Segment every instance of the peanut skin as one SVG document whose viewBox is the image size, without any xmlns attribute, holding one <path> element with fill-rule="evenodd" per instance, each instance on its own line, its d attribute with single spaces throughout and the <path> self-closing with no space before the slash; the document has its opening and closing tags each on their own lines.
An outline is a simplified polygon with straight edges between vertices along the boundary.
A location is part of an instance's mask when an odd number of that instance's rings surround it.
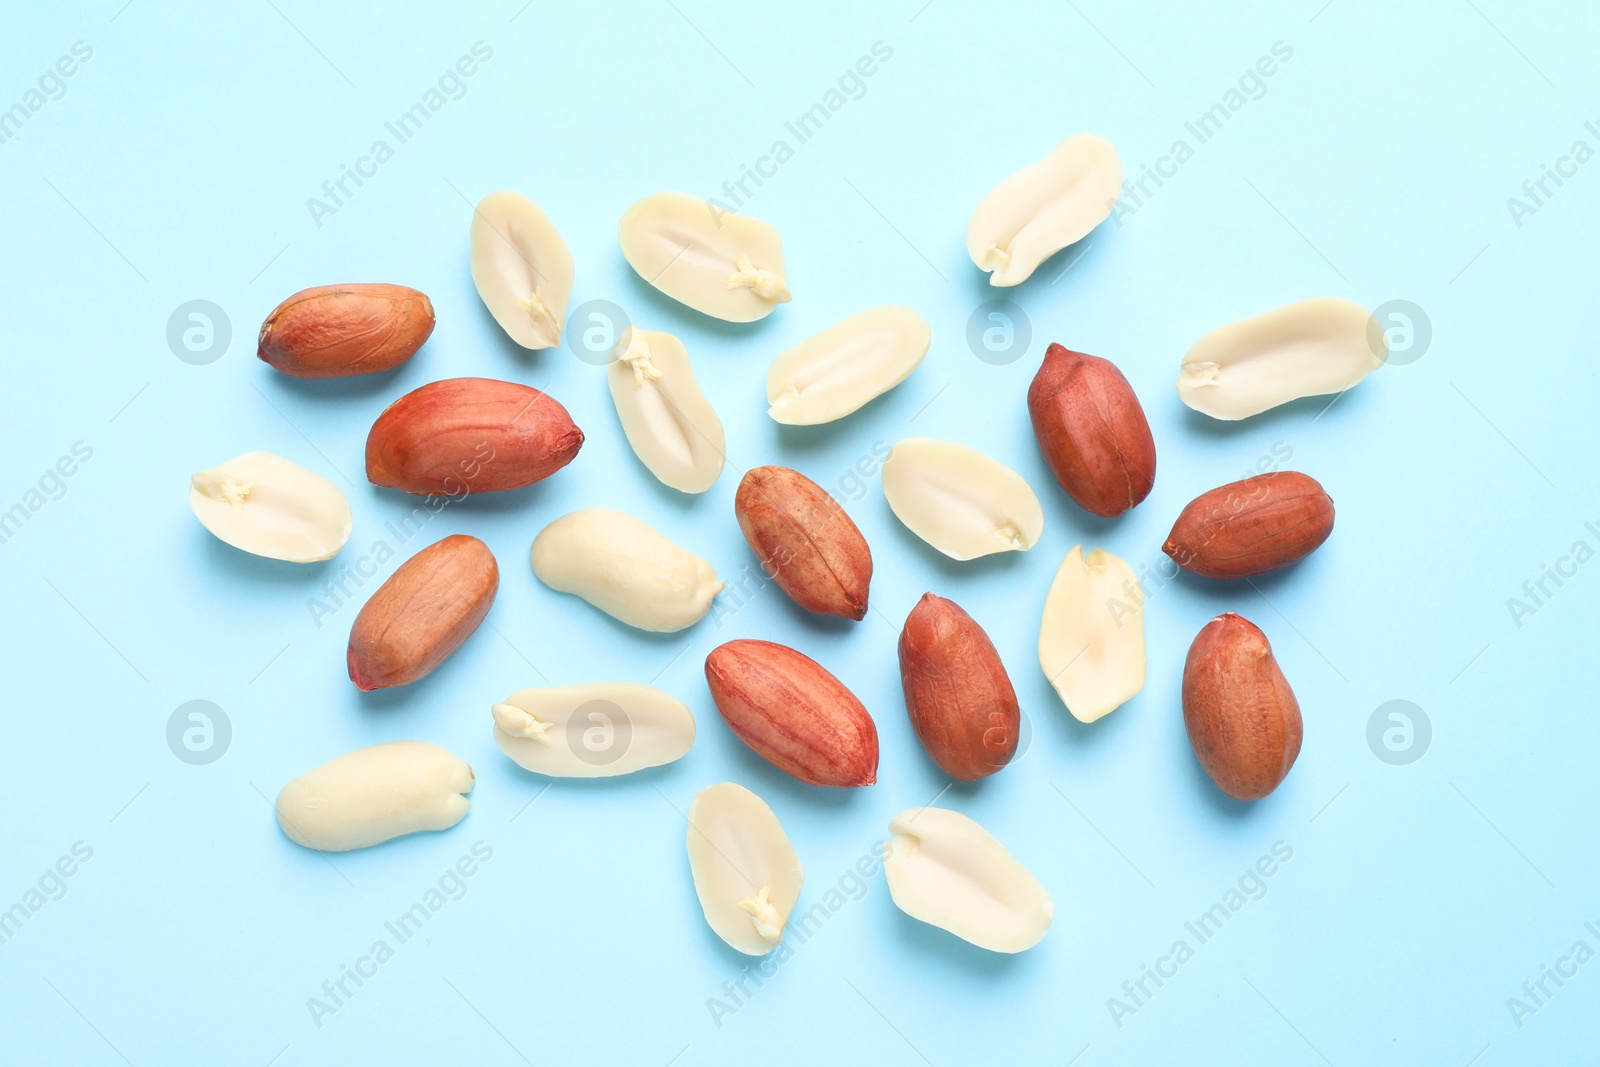
<svg viewBox="0 0 1600 1067">
<path fill-rule="evenodd" d="M 347 653 L 347 666 L 352 681 L 363 691 L 406 685 L 428 675 L 461 646 L 479 626 L 492 605 L 498 588 L 498 564 L 483 541 L 465 535 L 451 535 L 424 549 L 401 565 L 366 602 L 353 623 Z"/>
<path fill-rule="evenodd" d="M 286 375 L 307 379 L 346 377 L 389 370 L 408 360 L 430 336 L 435 324 L 434 310 L 427 296 L 417 290 L 394 284 L 345 284 L 310 288 L 290 296 L 268 315 L 259 332 L 257 357 Z"/>
<path fill-rule="evenodd" d="M 1303 727 L 1299 704 L 1276 662 L 1266 637 L 1252 622 L 1230 612 L 1214 619 L 1199 632 L 1189 650 L 1182 679 L 1182 706 L 1187 733 L 1199 761 L 1218 788 L 1234 799 L 1250 801 L 1267 796 L 1282 782 L 1296 760 L 1301 747 Z"/>
<path fill-rule="evenodd" d="M 961 608 L 951 601 L 927 592 L 907 618 L 899 642 L 899 662 L 907 710 L 915 733 L 934 762 L 953 778 L 970 781 L 990 775 L 1007 765 L 1017 752 L 1021 714 L 1010 679 L 988 634 Z"/>
<path fill-rule="evenodd" d="M 509 382 L 479 378 L 458 378 L 432 382 L 404 395 L 385 410 L 371 428 L 366 445 L 366 474 L 371 483 L 420 495 L 460 495 L 518 489 L 536 483 L 572 462 L 585 438 L 561 404 L 537 389 Z"/>
<path fill-rule="evenodd" d="M 1300 472 L 1282 471 L 1252 477 L 1205 492 L 1183 509 L 1162 548 L 1180 567 L 1208 578 L 1233 579 L 1250 577 L 1294 564 L 1307 556 L 1331 536 L 1335 517 L 1333 501 L 1315 479 Z"/>
<path fill-rule="evenodd" d="M 705 671 L 712 698 L 727 724 L 751 749 L 778 768 L 807 784 L 844 787 L 874 784 L 880 749 L 875 724 L 866 709 L 846 686 L 814 660 L 787 646 L 759 640 L 734 640 L 715 648 L 706 659 Z"/>
<path fill-rule="evenodd" d="M 813 613 L 859 620 L 865 618 L 873 564 L 869 547 L 857 527 L 834 498 L 814 482 L 790 468 L 775 466 L 752 468 L 742 479 L 735 497 L 735 512 L 740 528 L 767 573 L 796 604 Z"/>
<path fill-rule="evenodd" d="M 1152 489 L 1157 461 L 1153 437 L 1139 401 L 1121 371 L 1108 360 L 1051 344 L 1028 392 L 1028 408 L 1040 450 L 1060 486 L 1078 505 L 1101 517 L 1115 517 L 1143 502 Z"/>
</svg>

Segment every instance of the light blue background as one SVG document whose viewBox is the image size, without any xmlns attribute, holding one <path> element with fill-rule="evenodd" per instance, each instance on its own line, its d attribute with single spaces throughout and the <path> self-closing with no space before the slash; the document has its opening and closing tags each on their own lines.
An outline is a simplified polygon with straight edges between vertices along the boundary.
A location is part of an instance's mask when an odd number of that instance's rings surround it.
<svg viewBox="0 0 1600 1067">
<path fill-rule="evenodd" d="M 1599 548 L 1594 301 L 1600 163 L 1591 163 L 1517 227 L 1505 203 L 1599 119 L 1592 7 L 1483 0 L 991 5 L 965 0 L 760 6 L 726 0 L 401 6 L 274 0 L 231 5 L 114 0 L 15 8 L 0 42 L 0 107 L 9 107 L 80 39 L 94 55 L 0 152 L 5 297 L 2 509 L 81 439 L 94 455 L 0 551 L 6 621 L 0 908 L 17 901 L 78 840 L 94 855 L 0 950 L 0 1059 L 23 1064 L 604 1063 L 1133 1063 L 1556 1064 L 1594 1057 L 1600 962 L 1590 962 L 1519 1028 L 1505 1003 L 1600 921 L 1594 818 L 1597 564 L 1588 564 L 1518 628 L 1505 602 L 1582 539 Z M 945 789 L 906 725 L 894 653 L 900 620 L 930 588 L 963 604 L 995 638 L 1031 723 L 1031 747 L 1000 776 L 942 795 L 993 831 L 1054 894 L 1057 921 L 1042 945 L 1014 959 L 986 954 L 897 912 L 879 875 L 719 1028 L 706 1005 L 746 964 L 704 926 L 686 869 L 683 810 L 706 783 L 739 780 L 771 802 L 805 862 L 809 908 L 883 835 L 890 816 Z M 1018 469 L 1043 499 L 1047 529 L 1035 551 L 960 566 L 939 558 L 893 520 L 874 477 L 848 508 L 875 550 L 874 613 L 854 627 L 806 618 L 771 587 L 674 637 L 645 636 L 537 583 L 525 553 L 543 523 L 577 506 L 618 505 L 708 558 L 729 583 L 756 570 L 731 515 L 740 470 L 782 462 L 835 489 L 860 458 L 908 433 L 960 439 Z M 306 601 L 413 504 L 361 477 L 366 428 L 387 402 L 426 381 L 463 374 L 548 386 L 588 435 L 573 465 L 533 490 L 451 506 L 400 557 L 452 531 L 484 537 L 503 567 L 490 624 L 426 681 L 394 693 L 358 695 L 344 675 L 350 604 L 317 628 Z M 1152 566 L 1173 516 L 1196 493 L 1245 474 L 1280 441 L 1338 502 L 1334 537 L 1302 566 L 1251 585 L 1175 580 L 1150 599 L 1146 690 L 1092 728 L 1070 720 L 1035 664 L 1038 617 L 1054 567 L 1080 540 Z M 500 187 L 526 191 L 549 212 L 577 260 L 575 300 L 616 300 L 642 325 L 679 334 L 726 426 L 730 470 L 700 499 L 665 491 L 629 453 L 599 371 L 564 350 L 527 354 L 507 341 L 478 302 L 467 268 L 469 203 Z M 1294 56 L 1148 203 L 1008 293 L 1032 318 L 1033 347 L 1009 366 L 980 362 L 964 341 L 968 316 L 992 293 L 964 255 L 965 220 L 992 184 L 1082 128 L 1110 137 L 1135 177 L 1280 40 Z M 615 220 L 638 197 L 665 188 L 713 196 L 880 40 L 894 55 L 748 205 L 783 231 L 795 301 L 749 328 L 713 323 L 666 301 L 630 273 L 615 244 Z M 1434 331 L 1422 359 L 1384 369 L 1331 408 L 1316 400 L 1225 427 L 1182 408 L 1172 387 L 1185 348 L 1217 324 L 1313 294 L 1418 304 Z M 825 794 L 784 778 L 730 736 L 708 699 L 700 664 L 715 643 L 749 635 L 790 642 L 831 667 L 874 711 L 883 742 L 878 786 Z M 1198 770 L 1182 730 L 1177 687 L 1188 640 L 1223 609 L 1262 625 L 1305 709 L 1305 749 L 1283 787 L 1251 808 L 1225 802 Z M 472 814 L 457 828 L 325 860 L 278 833 L 269 801 L 289 778 L 346 749 L 404 736 L 438 741 L 477 768 Z M 488 705 L 524 685 L 658 679 L 697 713 L 700 740 L 679 764 L 623 781 L 545 785 L 492 745 Z M 1122 520 L 1093 521 L 1060 494 L 1035 450 L 1023 396 L 1051 340 L 1115 359 L 1146 404 L 1161 456 L 1154 493 Z M 433 297 L 439 326 L 423 352 L 394 374 L 346 383 L 294 383 L 252 358 L 258 323 L 283 296 L 314 283 L 409 283 Z M 351 498 L 356 532 L 332 564 L 299 568 L 244 556 L 209 537 L 186 508 L 187 475 L 248 449 L 269 449 L 332 477 Z M 849 420 L 816 430 L 783 431 L 764 415 L 764 368 L 775 353 L 846 314 L 888 301 L 915 306 L 934 327 L 930 357 L 906 384 Z M 494 56 L 347 204 L 317 227 L 304 204 L 480 39 Z M 478 840 L 494 855 L 434 919 L 319 1029 L 305 1005 Z M 1252 901 L 1119 1028 L 1106 1005 L 1279 840 L 1294 854 Z M 232 747 L 209 767 L 179 762 L 164 737 L 174 707 L 211 699 L 232 719 Z M 232 347 L 207 367 L 180 362 L 164 340 L 172 309 L 198 297 L 226 309 Z M 1368 749 L 1367 718 L 1392 698 L 1420 704 L 1435 734 L 1420 762 L 1391 767 Z"/>
</svg>

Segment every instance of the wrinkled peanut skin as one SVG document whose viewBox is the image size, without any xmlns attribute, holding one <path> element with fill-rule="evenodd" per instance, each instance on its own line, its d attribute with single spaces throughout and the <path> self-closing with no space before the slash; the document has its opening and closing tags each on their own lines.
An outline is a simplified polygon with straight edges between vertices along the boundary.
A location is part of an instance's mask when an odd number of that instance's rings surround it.
<svg viewBox="0 0 1600 1067">
<path fill-rule="evenodd" d="M 427 296 L 417 290 L 394 284 L 347 284 L 310 288 L 290 296 L 267 316 L 258 335 L 258 358 L 287 375 L 307 379 L 346 377 L 389 370 L 408 360 L 430 336 L 435 324 L 434 310 Z"/>
<path fill-rule="evenodd" d="M 404 395 L 385 410 L 371 428 L 366 445 L 366 474 L 371 483 L 420 495 L 466 496 L 473 493 L 512 490 L 536 483 L 573 461 L 585 439 L 562 405 L 537 389 L 510 382 L 479 378 L 458 378 L 432 382 Z"/>
<path fill-rule="evenodd" d="M 1189 650 L 1182 679 L 1182 707 L 1189 740 L 1202 766 L 1221 791 L 1238 800 L 1252 801 L 1267 796 L 1283 781 L 1300 752 L 1303 728 L 1299 704 L 1276 662 L 1265 635 L 1251 622 L 1230 612 L 1214 619 L 1199 632 Z"/>
<path fill-rule="evenodd" d="M 451 535 L 424 549 L 401 565 L 363 606 L 352 626 L 347 653 L 347 664 L 351 680 L 363 691 L 406 685 L 428 675 L 461 646 L 479 626 L 492 605 L 498 588 L 498 566 L 492 553 L 482 541 L 468 535 Z"/>
<path fill-rule="evenodd" d="M 727 724 L 751 749 L 778 768 L 807 784 L 843 787 L 868 786 L 875 782 L 880 747 L 875 725 L 868 711 L 846 686 L 815 661 L 787 646 L 759 640 L 734 640 L 715 648 L 706 659 L 705 671 L 712 698 Z"/>
<path fill-rule="evenodd" d="M 1013 686 L 995 648 L 985 631 L 956 603 L 927 592 L 904 623 L 898 647 L 902 684 L 911 725 L 928 754 L 941 769 L 954 778 L 970 781 L 991 775 L 1008 764 L 1017 752 L 1021 716 Z"/>
<path fill-rule="evenodd" d="M 834 498 L 814 482 L 790 468 L 767 466 L 751 469 L 741 481 L 735 499 L 735 514 L 741 530 L 765 571 L 796 604 L 813 613 L 859 620 L 865 618 L 873 566 L 870 549 L 857 527 Z"/>
<path fill-rule="evenodd" d="M 1250 577 L 1289 566 L 1303 559 L 1328 539 L 1333 528 L 1335 514 L 1332 500 L 1316 480 L 1300 472 L 1282 471 L 1247 478 L 1203 493 L 1182 510 L 1162 549 L 1182 568 L 1208 578 L 1233 579 Z"/>
<path fill-rule="evenodd" d="M 1051 344 L 1028 392 L 1028 408 L 1040 450 L 1060 486 L 1079 506 L 1101 517 L 1115 517 L 1144 501 L 1153 485 L 1157 460 L 1153 438 L 1142 407 L 1125 377 L 1111 361 Z"/>
</svg>

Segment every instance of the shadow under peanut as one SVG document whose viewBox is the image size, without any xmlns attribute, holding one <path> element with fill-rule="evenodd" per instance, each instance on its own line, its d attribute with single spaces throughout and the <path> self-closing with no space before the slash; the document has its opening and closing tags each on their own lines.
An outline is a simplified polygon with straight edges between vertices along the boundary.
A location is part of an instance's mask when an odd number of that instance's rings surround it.
<svg viewBox="0 0 1600 1067">
<path fill-rule="evenodd" d="M 1222 420 L 1190 408 L 1174 393 L 1170 402 L 1180 409 L 1185 431 L 1216 439 L 1226 439 L 1246 433 L 1257 433 L 1263 431 L 1280 431 L 1304 435 L 1323 425 L 1331 427 L 1350 417 L 1350 413 L 1359 411 L 1368 401 L 1359 385 L 1346 391 L 1349 395 L 1331 394 L 1302 397 L 1241 420 Z M 1173 364 L 1173 378 L 1176 382 L 1181 355 Z"/>
<path fill-rule="evenodd" d="M 894 513 L 887 500 L 880 491 L 879 504 L 889 520 L 884 524 L 891 532 L 892 543 L 885 547 L 883 561 L 916 558 L 933 566 L 939 571 L 941 578 L 959 582 L 981 579 L 996 581 L 993 576 L 1002 574 L 1024 565 L 1023 557 L 1028 553 L 1021 551 L 1003 551 L 965 561 L 956 560 L 944 554 L 911 531 Z M 881 560 L 875 549 L 874 556 L 875 569 Z"/>
<path fill-rule="evenodd" d="M 189 525 L 190 548 L 186 554 L 191 558 L 200 557 L 214 574 L 227 576 L 228 581 L 242 580 L 261 587 L 290 588 L 304 591 L 307 596 L 318 595 L 329 574 L 337 572 L 342 557 L 352 549 L 349 543 L 330 559 L 308 563 L 299 563 L 275 559 L 250 553 L 224 542 L 191 518 Z"/>
<path fill-rule="evenodd" d="M 1004 953 L 981 948 L 949 932 L 909 916 L 894 903 L 884 875 L 880 873 L 871 885 L 871 895 L 878 897 L 879 923 L 891 930 L 897 945 L 922 957 L 936 957 L 942 965 L 954 966 L 972 976 L 996 980 L 1021 980 L 1039 967 L 1053 936 L 1065 936 L 1066 930 L 1053 930 L 1036 946 L 1018 953 Z"/>
<path fill-rule="evenodd" d="M 707 315 L 666 295 L 628 266 L 625 272 L 628 306 L 644 308 L 644 314 L 630 317 L 634 324 L 643 329 L 659 329 L 680 336 L 684 326 L 728 341 L 753 344 L 760 340 L 765 347 L 770 347 L 770 334 L 775 328 L 775 321 L 783 318 L 791 305 L 779 304 L 769 315 L 751 322 L 730 322 Z M 755 350 L 739 353 L 739 359 L 759 359 L 762 366 L 778 353 L 777 349 L 769 351 Z M 692 360 L 696 353 L 690 338 L 683 338 Z"/>
<path fill-rule="evenodd" d="M 1192 791 L 1200 802 L 1220 817 L 1242 825 L 1259 819 L 1272 817 L 1262 811 L 1277 807 L 1280 795 L 1290 787 L 1293 770 L 1272 794 L 1255 801 L 1236 800 L 1222 791 L 1205 771 L 1191 745 L 1180 716 L 1179 729 L 1175 731 L 1177 744 L 1183 749 L 1179 758 L 1189 767 Z"/>
<path fill-rule="evenodd" d="M 430 344 L 426 344 L 407 361 L 387 370 L 353 376 L 315 379 L 290 376 L 262 364 L 263 371 L 258 375 L 262 388 L 270 394 L 314 403 L 383 397 L 394 399 L 405 391 L 397 384 L 414 362 L 419 364 L 418 371 L 424 375 L 434 373 L 428 366 Z"/>
</svg>

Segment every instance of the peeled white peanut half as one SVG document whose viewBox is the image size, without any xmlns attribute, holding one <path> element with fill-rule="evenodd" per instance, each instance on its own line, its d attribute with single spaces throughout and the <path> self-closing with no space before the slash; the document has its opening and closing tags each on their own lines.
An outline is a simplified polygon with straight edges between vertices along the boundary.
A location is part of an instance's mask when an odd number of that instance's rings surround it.
<svg viewBox="0 0 1600 1067">
<path fill-rule="evenodd" d="M 805 875 L 798 857 L 771 808 L 751 791 L 731 781 L 706 787 L 695 798 L 688 811 L 687 850 L 694 885 L 707 922 L 718 936 L 741 953 L 757 956 L 772 952 L 782 940 L 784 928 L 802 887 Z"/>
<path fill-rule="evenodd" d="M 344 495 L 330 480 L 272 453 L 253 450 L 191 477 L 190 507 L 204 527 L 227 544 L 256 555 L 298 563 L 307 563 L 329 559 L 345 545 L 352 531 L 352 512 Z"/>
<path fill-rule="evenodd" d="M 680 547 L 643 522 L 615 510 L 588 507 L 552 520 L 534 539 L 530 555 L 534 572 L 549 588 L 576 595 L 628 625 L 654 632 L 676 632 L 702 619 L 722 586 L 709 562 Z"/>
<path fill-rule="evenodd" d="M 1092 133 L 1079 133 L 1060 143 L 1049 155 L 1000 182 L 978 205 L 969 223 L 967 246 L 972 261 L 982 270 L 991 272 L 990 285 L 1013 286 L 1025 281 L 1041 263 L 1062 249 L 1082 239 L 1111 214 L 1123 182 L 1122 167 L 1113 145 Z"/>
<path fill-rule="evenodd" d="M 632 204 L 619 223 L 619 241 L 626 260 L 642 278 L 668 296 L 707 315 L 730 322 L 751 322 L 769 315 L 778 304 L 790 302 L 781 239 L 776 228 L 765 222 L 722 210 L 710 202 L 680 192 L 660 192 Z"/>
<path fill-rule="evenodd" d="M 1072 547 L 1060 567 L 1046 597 L 1038 646 L 1039 660 L 1045 675 L 1073 716 L 1084 723 L 1092 722 L 1113 711 L 1143 688 L 1146 672 L 1143 595 L 1131 569 L 1123 559 L 1096 548 L 1085 557 L 1081 545 Z"/>
<path fill-rule="evenodd" d="M 939 551 L 957 560 L 968 560 L 993 553 L 1030 550 L 1042 534 L 1044 519 L 1040 503 L 1024 479 L 1017 473 L 974 449 L 952 442 L 915 437 L 895 443 L 882 469 L 883 488 L 891 509 L 905 526 Z"/>
<path fill-rule="evenodd" d="M 544 212 L 527 197 L 513 191 L 498 191 L 483 198 L 476 207 L 470 231 L 470 267 L 479 295 L 497 322 L 516 343 L 527 349 L 546 349 L 560 344 L 574 277 L 574 264 L 566 244 Z"/>
<path fill-rule="evenodd" d="M 344 851 L 367 847 L 410 833 L 451 828 L 466 815 L 471 805 L 463 794 L 473 791 L 474 772 L 466 762 L 434 744 L 410 739 L 379 744 L 345 753 L 319 765 L 284 786 L 275 807 L 281 829 L 295 843 L 322 851 Z"/>
<path fill-rule="evenodd" d="M 1015 953 L 1032 947 L 1045 937 L 1053 918 L 1053 900 L 1036 878 L 978 823 L 957 811 L 925 806 L 903 811 L 888 823 L 892 839 L 884 848 L 884 867 L 893 902 L 909 916 L 948 931 L 977 946 L 996 952 Z"/>
<path fill-rule="evenodd" d="M 631 326 L 625 329 L 607 367 L 609 389 L 625 434 L 635 454 L 663 484 L 686 493 L 703 493 L 716 481 L 725 464 L 725 438 L 721 421 L 695 381 L 686 349 L 678 338 L 663 332 L 640 330 Z"/>
<path fill-rule="evenodd" d="M 1339 298 L 1313 298 L 1292 303 L 1220 327 L 1201 338 L 1184 357 L 1177 385 L 1179 396 L 1189 407 L 1220 420 L 1241 420 L 1298 398 L 1341 392 L 1356 385 L 1388 359 L 1386 337 L 1367 308 Z"/>
<path fill-rule="evenodd" d="M 873 308 L 845 319 L 780 354 L 771 365 L 766 382 L 770 416 L 779 423 L 790 425 L 815 425 L 843 418 L 904 381 L 917 368 L 929 348 L 931 335 L 928 323 L 911 308 L 892 305 Z"/>
<path fill-rule="evenodd" d="M 589 778 L 616 776 L 677 761 L 692 747 L 696 733 L 693 715 L 684 704 L 661 690 L 645 685 L 626 683 L 599 683 L 572 686 L 524 689 L 493 706 L 494 740 L 506 755 L 527 770 L 554 777 Z"/>
</svg>

